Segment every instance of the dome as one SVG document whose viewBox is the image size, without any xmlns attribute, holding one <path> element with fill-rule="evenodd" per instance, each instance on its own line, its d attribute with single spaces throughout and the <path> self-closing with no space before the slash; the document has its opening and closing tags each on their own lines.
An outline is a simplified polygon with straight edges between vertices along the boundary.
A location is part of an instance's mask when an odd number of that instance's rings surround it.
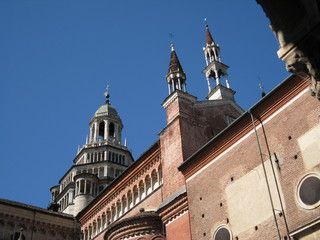
<svg viewBox="0 0 320 240">
<path fill-rule="evenodd" d="M 107 115 L 111 114 L 118 115 L 117 111 L 115 107 L 109 104 L 111 103 L 107 102 L 105 102 L 107 103 L 103 105 L 95 112 L 95 116 Z"/>
</svg>

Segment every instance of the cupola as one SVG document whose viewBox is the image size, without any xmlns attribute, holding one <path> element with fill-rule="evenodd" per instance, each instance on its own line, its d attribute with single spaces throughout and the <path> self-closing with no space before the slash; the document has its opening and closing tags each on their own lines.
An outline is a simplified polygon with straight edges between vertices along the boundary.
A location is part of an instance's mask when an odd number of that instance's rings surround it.
<svg viewBox="0 0 320 240">
<path fill-rule="evenodd" d="M 104 105 L 100 106 L 94 115 L 90 122 L 90 135 L 89 144 L 100 142 L 106 144 L 121 145 L 121 134 L 123 126 L 120 118 L 115 107 L 111 105 L 110 100 L 109 101 L 110 96 L 108 92 L 108 88 L 105 94 L 106 100 Z"/>
</svg>

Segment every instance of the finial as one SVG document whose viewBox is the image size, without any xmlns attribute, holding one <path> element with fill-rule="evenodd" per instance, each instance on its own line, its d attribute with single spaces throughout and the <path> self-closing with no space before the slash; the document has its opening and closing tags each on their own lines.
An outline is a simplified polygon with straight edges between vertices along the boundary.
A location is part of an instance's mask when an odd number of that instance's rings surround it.
<svg viewBox="0 0 320 240">
<path fill-rule="evenodd" d="M 266 94 L 264 90 L 264 88 L 262 84 L 260 83 L 259 82 L 259 87 L 262 93 L 262 97 L 264 97 Z M 259 79 L 260 79 L 260 78 L 259 77 Z"/>
<path fill-rule="evenodd" d="M 171 51 L 174 51 L 174 44 L 169 45 L 171 46 Z"/>
<path fill-rule="evenodd" d="M 205 26 L 207 28 L 208 28 L 207 19 L 208 18 L 204 18 Z"/>
<path fill-rule="evenodd" d="M 173 41 L 173 37 L 174 37 L 173 33 L 169 33 L 170 39 L 171 45 L 170 43 L 171 49 L 172 52 L 174 50 L 173 46 L 174 48 Z"/>
<path fill-rule="evenodd" d="M 109 97 L 110 97 L 109 90 L 109 85 L 107 85 L 106 88 L 106 92 L 104 94 L 107 100 L 106 99 L 106 104 L 110 104 Z"/>
<path fill-rule="evenodd" d="M 110 97 L 109 92 L 109 85 L 107 85 L 106 88 L 106 92 L 104 94 L 107 99 Z"/>
</svg>

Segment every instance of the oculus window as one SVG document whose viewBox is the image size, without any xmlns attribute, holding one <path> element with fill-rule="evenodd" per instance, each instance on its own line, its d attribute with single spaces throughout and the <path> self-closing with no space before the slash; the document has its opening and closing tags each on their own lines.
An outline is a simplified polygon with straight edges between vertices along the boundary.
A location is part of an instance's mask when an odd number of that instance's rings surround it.
<svg viewBox="0 0 320 240">
<path fill-rule="evenodd" d="M 306 175 L 300 180 L 300 181 L 298 185 L 297 194 L 297 198 L 300 205 L 304 208 L 309 209 L 313 209 L 319 206 L 320 204 L 320 177 L 318 174 L 314 173 L 310 173 Z"/>
<path fill-rule="evenodd" d="M 214 235 L 213 240 L 230 240 L 232 239 L 232 235 L 229 229 L 225 226 L 220 226 L 216 231 Z"/>
</svg>

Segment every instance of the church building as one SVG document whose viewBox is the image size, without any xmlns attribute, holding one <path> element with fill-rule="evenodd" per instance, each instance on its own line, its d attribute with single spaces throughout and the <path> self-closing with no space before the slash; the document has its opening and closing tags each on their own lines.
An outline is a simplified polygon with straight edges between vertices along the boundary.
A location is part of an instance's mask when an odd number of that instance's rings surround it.
<svg viewBox="0 0 320 240">
<path fill-rule="evenodd" d="M 228 73 L 228 67 L 222 60 L 220 47 L 213 39 L 208 24 L 205 29 L 203 83 L 208 86 L 207 100 L 201 101 L 187 92 L 187 78 L 174 46 L 171 47 L 168 71 L 165 77 L 169 94 L 161 103 L 166 112 L 166 126 L 160 131 L 158 139 L 137 159 L 133 158 L 122 137 L 123 123 L 115 107 L 111 104 L 108 89 L 105 94 L 106 102 L 97 109 L 89 123 L 89 137 L 74 159 L 72 167 L 57 181 L 58 185 L 51 187 L 51 202 L 46 210 L 0 199 L 0 239 L 19 239 L 144 240 L 249 240 L 264 239 L 269 240 L 282 239 L 313 240 L 320 239 L 320 101 L 309 93 L 309 85 L 316 80 L 307 73 L 296 73 L 291 75 L 249 109 L 245 111 L 237 104 Z M 24 217 L 20 216 L 19 209 L 24 209 Z"/>
<path fill-rule="evenodd" d="M 81 239 L 130 239 L 134 240 L 187 239 L 304 239 L 318 239 L 319 233 L 320 177 L 319 172 L 320 162 L 316 157 L 320 151 L 319 141 L 320 133 L 318 101 L 307 93 L 310 79 L 307 75 L 292 75 L 246 112 L 235 101 L 235 92 L 230 85 L 227 65 L 222 62 L 220 47 L 213 39 L 208 26 L 206 26 L 206 37 L 203 49 L 205 58 L 204 73 L 208 88 L 207 100 L 198 102 L 197 97 L 188 94 L 186 86 L 187 78 L 172 44 L 168 71 L 166 77 L 168 88 L 168 96 L 162 104 L 166 111 L 167 125 L 160 131 L 159 139 L 137 159 L 133 161 L 132 157 L 121 138 L 122 123 L 115 107 L 110 105 L 108 92 L 106 103 L 98 109 L 90 122 L 90 138 L 80 151 L 74 160 L 75 165 L 60 179 L 59 185 L 51 188 L 52 196 L 52 207 L 61 212 L 74 215 L 80 224 Z"/>
</svg>

